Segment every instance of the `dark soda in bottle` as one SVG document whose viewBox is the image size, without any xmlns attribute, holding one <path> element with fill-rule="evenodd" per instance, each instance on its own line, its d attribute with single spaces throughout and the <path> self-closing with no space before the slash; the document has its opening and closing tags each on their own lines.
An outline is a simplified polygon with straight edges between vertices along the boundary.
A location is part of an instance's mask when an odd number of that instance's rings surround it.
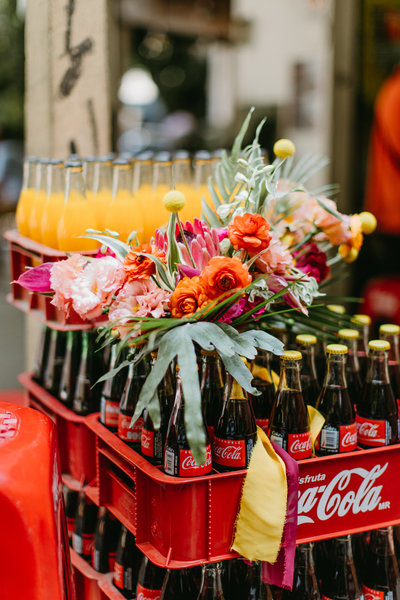
<svg viewBox="0 0 400 600">
<path fill-rule="evenodd" d="M 141 437 L 143 422 L 143 416 L 139 416 L 135 423 L 131 425 L 131 421 L 139 398 L 139 394 L 149 372 L 149 365 L 148 361 L 145 357 L 136 364 L 132 362 L 128 368 L 128 372 L 123 392 L 120 401 L 118 421 L 118 429 L 117 434 L 119 438 L 127 443 L 137 447 L 141 445 Z"/>
<path fill-rule="evenodd" d="M 317 343 L 317 339 L 315 335 L 309 334 L 300 334 L 296 336 L 296 341 L 297 349 L 302 353 L 301 382 L 302 392 L 305 403 L 307 405 L 315 406 L 320 392 L 321 387 L 318 380 L 315 362 L 315 350 Z"/>
<path fill-rule="evenodd" d="M 43 387 L 54 396 L 58 398 L 59 384 L 64 360 L 66 344 L 66 333 L 62 331 L 51 330 L 50 337 L 49 347 L 46 366 L 44 371 L 43 380 Z"/>
<path fill-rule="evenodd" d="M 296 546 L 293 583 L 293 587 L 291 591 L 287 590 L 283 590 L 281 600 L 320 600 L 320 596 L 314 566 L 313 549 L 313 545 L 309 543 Z"/>
<path fill-rule="evenodd" d="M 399 600 L 400 596 L 400 582 L 399 569 L 394 550 L 392 527 L 376 529 L 372 531 L 367 556 L 362 584 L 362 590 L 365 600 Z"/>
<path fill-rule="evenodd" d="M 143 555 L 139 570 L 137 583 L 136 596 L 137 600 L 160 600 L 162 585 L 166 574 L 166 570 L 153 564 L 147 557 Z"/>
<path fill-rule="evenodd" d="M 75 529 L 72 540 L 72 545 L 75 552 L 87 560 L 91 561 L 94 541 L 94 534 L 96 526 L 97 516 L 97 506 L 91 502 L 84 492 L 79 492 L 78 504 L 75 521 Z"/>
<path fill-rule="evenodd" d="M 361 380 L 364 381 L 367 372 L 368 364 L 368 344 L 370 337 L 370 332 L 371 318 L 365 314 L 356 314 L 351 317 L 351 323 L 358 329 L 360 334 L 357 343 L 357 353 L 360 371 Z"/>
<path fill-rule="evenodd" d="M 197 600 L 197 591 L 191 571 L 191 569 L 186 568 L 182 569 L 172 569 L 168 571 L 164 579 L 161 595 L 161 600 Z"/>
<path fill-rule="evenodd" d="M 126 369 L 123 368 L 111 378 L 107 379 L 103 386 L 100 401 L 100 422 L 113 432 L 117 431 L 118 427 L 118 421 L 120 402 L 127 377 Z M 118 354 L 118 345 L 112 344 L 110 352 L 110 356 L 109 369 L 110 371 L 118 367 L 126 359 L 126 353 L 122 351 Z"/>
<path fill-rule="evenodd" d="M 105 507 L 100 507 L 99 510 L 94 539 L 94 543 L 92 561 L 93 568 L 97 571 L 102 573 L 113 572 L 116 556 L 116 551 L 120 533 L 121 526 L 114 516 L 109 513 Z"/>
<path fill-rule="evenodd" d="M 363 598 L 354 563 L 352 551 L 351 536 L 347 535 L 333 539 L 331 544 L 330 567 L 326 572 L 325 577 L 322 582 L 322 600 L 357 600 Z"/>
<path fill-rule="evenodd" d="M 135 539 L 133 535 L 125 526 L 121 526 L 121 531 L 118 542 L 114 567 L 114 576 L 113 580 L 115 585 L 124 597 L 130 599 L 135 598 L 138 574 L 141 559 L 141 555 L 135 544 Z"/>
<path fill-rule="evenodd" d="M 62 368 L 59 392 L 59 400 L 69 407 L 72 407 L 76 384 L 81 352 L 81 331 L 67 331 L 66 349 L 65 356 Z"/>
<path fill-rule="evenodd" d="M 99 411 L 101 389 L 101 385 L 95 385 L 98 379 L 103 375 L 104 369 L 101 353 L 96 351 L 96 340 L 97 332 L 84 330 L 82 334 L 81 354 L 73 401 L 73 411 L 82 416 Z"/>
<path fill-rule="evenodd" d="M 200 384 L 202 403 L 202 408 L 211 443 L 213 439 L 215 428 L 221 415 L 223 406 L 223 400 L 224 382 L 222 372 L 221 360 L 216 352 L 207 352 L 202 349 L 200 358 L 201 364 L 201 379 Z"/>
<path fill-rule="evenodd" d="M 249 398 L 252 406 L 257 426 L 261 428 L 266 432 L 268 431 L 269 419 L 275 397 L 275 387 L 272 378 L 270 366 L 270 354 L 266 351 L 260 351 L 257 356 L 251 364 L 251 371 L 254 378 L 252 384 L 260 393 L 260 395 L 249 394 Z"/>
<path fill-rule="evenodd" d="M 347 346 L 348 350 L 347 359 L 345 363 L 345 369 L 347 386 L 351 402 L 355 407 L 362 393 L 362 387 L 357 350 L 357 343 L 359 336 L 359 331 L 355 329 L 342 329 L 338 331 L 339 343 Z"/>
</svg>

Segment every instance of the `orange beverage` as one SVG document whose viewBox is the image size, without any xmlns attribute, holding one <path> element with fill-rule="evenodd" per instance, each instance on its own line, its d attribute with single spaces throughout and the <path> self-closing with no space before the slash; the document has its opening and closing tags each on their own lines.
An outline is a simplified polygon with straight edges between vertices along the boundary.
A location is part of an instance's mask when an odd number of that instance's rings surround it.
<svg viewBox="0 0 400 600">
<path fill-rule="evenodd" d="M 70 161 L 65 164 L 66 174 L 64 205 L 62 214 L 57 229 L 58 248 L 66 252 L 73 251 L 83 251 L 94 250 L 100 245 L 95 240 L 78 237 L 86 235 L 86 229 L 96 228 L 96 220 L 92 208 L 87 199 L 85 193 L 85 186 L 82 171 L 82 164 L 78 161 Z"/>
<path fill-rule="evenodd" d="M 133 185 L 132 190 L 142 216 L 143 224 L 143 233 L 140 239 L 141 243 L 149 242 L 155 231 L 150 230 L 151 224 L 148 226 L 147 222 L 150 211 L 150 204 L 152 197 L 152 152 L 147 151 L 141 153 L 135 157 L 135 162 L 133 172 Z"/>
<path fill-rule="evenodd" d="M 96 217 L 97 224 L 97 228 L 104 231 L 106 224 L 106 215 L 109 209 L 112 198 L 111 186 L 112 188 L 112 162 L 110 156 L 106 155 L 107 156 L 99 157 L 94 166 L 93 183 L 93 188 L 92 193 L 88 198 L 91 204 Z"/>
<path fill-rule="evenodd" d="M 105 222 L 106 228 L 119 233 L 119 240 L 126 242 L 131 233 L 135 231 L 140 242 L 143 238 L 143 219 L 137 198 L 132 193 L 132 173 L 130 161 L 129 159 L 120 158 L 114 161 L 113 166 L 112 200 L 107 213 Z"/>
<path fill-rule="evenodd" d="M 30 217 L 32 209 L 35 192 L 36 174 L 36 169 L 38 161 L 37 157 L 27 157 L 24 159 L 23 174 L 23 181 L 19 199 L 16 211 L 16 221 L 18 232 L 28 238 L 30 234 Z"/>
<path fill-rule="evenodd" d="M 191 163 L 189 153 L 182 150 L 175 153 L 174 157 L 172 170 L 173 174 L 173 186 L 185 195 L 186 203 L 182 210 L 179 212 L 179 216 L 182 222 L 185 222 L 186 220 L 193 221 L 194 217 L 200 217 L 200 211 L 197 211 L 196 198 L 193 187 L 192 182 Z"/>
<path fill-rule="evenodd" d="M 46 172 L 49 159 L 40 159 L 40 160 L 37 166 L 36 175 L 36 185 L 30 218 L 30 238 L 37 242 L 42 242 L 41 229 L 41 224 L 45 208 L 47 198 L 46 191 Z"/>
<path fill-rule="evenodd" d="M 153 162 L 152 188 L 151 197 L 147 200 L 145 215 L 145 239 L 150 240 L 154 235 L 156 229 L 166 225 L 168 221 L 170 213 L 165 208 L 163 204 L 163 199 L 166 193 L 172 189 L 171 174 L 172 174 L 170 156 L 168 152 L 161 152 L 155 155 Z"/>
<path fill-rule="evenodd" d="M 58 241 L 57 232 L 58 226 L 64 207 L 64 181 L 63 164 L 61 160 L 57 159 L 49 160 L 47 167 L 47 186 L 46 191 L 47 197 L 43 213 L 41 224 L 41 237 L 42 243 L 52 248 L 58 249 Z"/>
</svg>

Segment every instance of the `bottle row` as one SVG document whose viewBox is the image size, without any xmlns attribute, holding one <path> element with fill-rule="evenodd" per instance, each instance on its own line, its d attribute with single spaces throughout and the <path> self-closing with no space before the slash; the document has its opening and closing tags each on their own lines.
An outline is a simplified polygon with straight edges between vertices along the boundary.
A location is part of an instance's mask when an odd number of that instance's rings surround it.
<svg viewBox="0 0 400 600">
<path fill-rule="evenodd" d="M 326 347 L 326 372 L 320 391 L 313 366 L 313 352 L 314 336 L 297 336 L 302 352 L 288 349 L 280 358 L 280 378 L 276 392 L 271 373 L 269 353 L 262 352 L 250 366 L 254 377 L 253 383 L 260 393 L 248 396 L 232 377 L 225 374 L 218 355 L 202 351 L 198 354 L 204 431 L 206 439 L 206 461 L 199 466 L 194 459 L 187 441 L 184 420 L 185 403 L 178 369 L 168 369 L 158 389 L 160 412 L 160 427 L 156 431 L 147 410 L 131 425 L 141 388 L 156 358 L 156 354 L 137 363 L 132 361 L 103 384 L 94 385 L 108 363 L 108 369 L 116 369 L 127 356 L 127 351 L 118 354 L 117 344 L 107 347 L 108 355 L 95 351 L 95 332 L 61 332 L 45 329 L 34 376 L 47 389 L 80 414 L 100 411 L 101 422 L 155 465 L 163 465 L 165 472 L 173 476 L 195 476 L 209 474 L 213 468 L 220 472 L 247 468 L 257 435 L 257 425 L 263 428 L 272 440 L 297 460 L 310 458 L 312 454 L 310 419 L 307 404 L 314 405 L 326 420 L 315 444 L 316 455 L 320 456 L 388 445 L 399 441 L 399 419 L 397 402 L 393 390 L 397 380 L 389 375 L 389 351 L 397 344 L 399 326 L 387 325 L 381 328 L 383 334 L 391 339 L 370 340 L 367 375 L 363 386 L 357 368 L 357 353 L 351 337 L 341 337 L 349 344 L 331 344 Z M 399 362 L 390 364 L 399 371 Z M 355 386 L 357 375 L 359 388 Z"/>
<path fill-rule="evenodd" d="M 180 215 L 183 222 L 200 216 L 202 197 L 209 198 L 207 182 L 219 157 L 204 151 L 197 152 L 193 158 L 193 167 L 190 155 L 185 151 L 179 151 L 172 157 L 166 152 L 155 154 L 144 152 L 134 158 L 109 155 L 98 157 L 88 157 L 80 161 L 78 157 L 70 157 L 67 161 L 30 157 L 25 158 L 23 184 L 17 208 L 16 217 L 18 231 L 23 235 L 53 248 L 65 251 L 79 251 L 92 250 L 97 247 L 95 241 L 76 237 L 84 234 L 86 229 L 110 230 L 118 232 L 121 240 L 126 241 L 132 231 L 136 231 L 138 239 L 141 243 L 149 242 L 156 228 L 166 223 L 169 215 L 162 202 L 164 195 L 174 187 L 186 195 L 186 204 Z"/>
<path fill-rule="evenodd" d="M 65 488 L 66 513 L 70 543 L 76 552 L 91 563 L 95 570 L 102 573 L 113 572 L 114 584 L 125 598 L 191 600 L 201 599 L 236 600 L 287 600 L 291 599 L 312 600 L 352 600 L 373 598 L 400 600 L 400 579 L 399 570 L 400 548 L 400 527 L 388 527 L 375 530 L 296 546 L 293 589 L 289 591 L 263 583 L 261 576 L 261 563 L 234 559 L 193 568 L 166 570 L 153 564 L 136 546 L 134 536 L 103 507 L 97 508 L 83 493 Z"/>
</svg>

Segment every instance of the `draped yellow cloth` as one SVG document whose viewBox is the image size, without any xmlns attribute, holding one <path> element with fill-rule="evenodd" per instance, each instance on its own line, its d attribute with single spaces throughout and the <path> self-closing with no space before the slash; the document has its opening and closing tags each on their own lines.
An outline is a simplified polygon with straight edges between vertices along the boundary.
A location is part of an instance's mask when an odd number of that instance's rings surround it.
<svg viewBox="0 0 400 600">
<path fill-rule="evenodd" d="M 243 487 L 239 513 L 236 524 L 236 530 L 232 549 L 236 551 L 249 560 L 260 560 L 272 563 L 276 561 L 280 547 L 286 515 L 287 492 L 286 469 L 284 463 L 274 450 L 264 431 L 258 428 L 256 444 L 253 450 Z"/>
</svg>

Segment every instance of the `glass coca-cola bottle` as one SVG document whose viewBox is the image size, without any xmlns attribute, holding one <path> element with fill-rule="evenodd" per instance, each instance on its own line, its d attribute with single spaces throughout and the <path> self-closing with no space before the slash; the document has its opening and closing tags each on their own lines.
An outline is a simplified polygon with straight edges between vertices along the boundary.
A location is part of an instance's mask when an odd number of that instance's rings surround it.
<svg viewBox="0 0 400 600">
<path fill-rule="evenodd" d="M 168 570 L 163 583 L 160 600 L 197 600 L 197 589 L 190 569 L 185 568 L 183 569 L 174 569 Z"/>
<path fill-rule="evenodd" d="M 268 431 L 269 419 L 275 397 L 275 387 L 272 378 L 270 366 L 270 353 L 266 351 L 259 351 L 255 359 L 251 364 L 251 371 L 254 378 L 252 384 L 261 394 L 257 395 L 250 394 L 249 396 L 254 413 L 257 426 L 261 428 L 266 432 Z"/>
<path fill-rule="evenodd" d="M 120 403 L 121 398 L 127 378 L 127 371 L 124 367 L 112 377 L 106 380 L 103 386 L 100 401 L 100 422 L 112 431 L 117 431 L 118 427 L 118 422 Z M 117 344 L 113 344 L 110 351 L 109 368 L 110 371 L 118 367 L 126 358 L 126 352 L 123 351 L 119 352 Z"/>
<path fill-rule="evenodd" d="M 120 535 L 117 547 L 116 556 L 114 567 L 114 575 L 113 582 L 123 596 L 129 599 L 135 598 L 138 574 L 141 558 L 141 554 L 137 548 L 135 543 L 135 539 L 132 533 L 124 526 L 122 526 Z"/>
<path fill-rule="evenodd" d="M 246 581 L 248 586 L 248 590 L 246 596 L 246 600 L 268 600 L 271 596 L 271 592 L 268 587 L 268 585 L 263 582 L 261 574 L 262 564 L 260 561 L 251 561 L 247 566 L 247 574 Z"/>
<path fill-rule="evenodd" d="M 379 338 L 390 342 L 390 347 L 388 359 L 389 375 L 392 388 L 397 405 L 400 403 L 400 368 L 399 345 L 400 326 L 393 324 L 382 324 L 379 329 Z"/>
<path fill-rule="evenodd" d="M 97 333 L 94 331 L 82 331 L 82 337 L 81 352 L 73 402 L 73 409 L 77 414 L 86 415 L 98 411 L 100 402 L 101 389 L 101 385 L 95 385 L 97 381 L 104 373 L 104 366 L 101 353 L 96 351 L 97 347 L 96 341 Z"/>
<path fill-rule="evenodd" d="M 76 384 L 81 352 L 81 332 L 68 330 L 67 334 L 65 358 L 63 363 L 59 388 L 59 399 L 69 407 L 72 407 Z"/>
<path fill-rule="evenodd" d="M 99 507 L 98 516 L 94 538 L 92 562 L 93 568 L 97 571 L 102 573 L 113 572 L 116 556 L 116 552 L 120 534 L 121 525 L 114 516 L 109 513 L 105 507 Z"/>
<path fill-rule="evenodd" d="M 347 345 L 339 344 L 331 344 L 326 347 L 327 355 L 327 365 L 325 379 L 317 403 L 316 408 L 326 419 L 315 444 L 315 451 L 318 456 L 347 452 L 355 450 L 357 446 L 357 431 L 353 404 L 348 393 L 345 369 L 345 362 L 348 351 Z"/>
<path fill-rule="evenodd" d="M 143 555 L 139 570 L 137 583 L 136 596 L 137 600 L 160 600 L 162 585 L 166 574 L 166 570 L 153 564 L 147 557 Z"/>
<path fill-rule="evenodd" d="M 160 408 L 160 426 L 158 430 L 155 430 L 149 411 L 145 409 L 143 415 L 143 423 L 141 435 L 141 453 L 153 464 L 159 465 L 163 464 L 163 456 L 166 439 L 169 420 L 174 400 L 174 392 L 172 380 L 172 375 L 170 369 L 167 369 L 163 379 L 158 387 L 158 396 Z M 152 355 L 152 364 L 154 364 L 157 355 Z"/>
<path fill-rule="evenodd" d="M 311 434 L 308 414 L 302 393 L 300 373 L 302 354 L 297 350 L 286 350 L 281 357 L 281 367 L 279 384 L 271 414 L 269 429 L 270 439 L 284 449 L 296 460 L 310 458 L 312 451 Z"/>
<path fill-rule="evenodd" d="M 43 377 L 43 385 L 46 390 L 56 397 L 58 397 L 59 385 L 63 364 L 65 354 L 66 342 L 66 333 L 63 331 L 52 330 L 50 334 L 50 340 L 46 365 Z"/>
<path fill-rule="evenodd" d="M 201 350 L 201 379 L 200 383 L 202 403 L 202 408 L 210 439 L 212 443 L 215 428 L 221 415 L 223 406 L 223 394 L 224 384 L 222 372 L 221 360 L 216 352 L 208 352 Z"/>
<path fill-rule="evenodd" d="M 118 422 L 118 429 L 117 434 L 120 439 L 133 446 L 139 447 L 141 443 L 141 437 L 143 422 L 143 416 L 139 417 L 131 427 L 131 422 L 139 397 L 141 389 L 145 381 L 149 371 L 149 363 L 147 358 L 144 358 L 136 364 L 132 362 L 129 366 L 126 380 L 122 395 L 120 400 Z"/>
<path fill-rule="evenodd" d="M 357 600 L 363 597 L 361 591 L 360 584 L 358 580 L 353 558 L 351 539 L 351 535 L 347 535 L 332 539 L 330 559 L 330 568 L 326 570 L 325 576 L 322 582 L 322 600 Z"/>
<path fill-rule="evenodd" d="M 78 501 L 79 497 L 79 493 L 77 490 L 73 490 L 67 486 L 63 484 L 63 489 L 65 509 L 67 527 L 68 539 L 71 546 L 75 529 L 75 522 L 77 511 Z"/>
<path fill-rule="evenodd" d="M 75 529 L 72 540 L 72 545 L 75 552 L 87 560 L 91 561 L 94 541 L 94 535 L 97 519 L 97 506 L 86 496 L 84 492 L 79 492 L 78 505 L 75 520 Z"/>
<path fill-rule="evenodd" d="M 358 445 L 363 448 L 378 447 L 392 444 L 398 442 L 398 425 L 396 401 L 390 383 L 388 364 L 388 353 L 391 345 L 385 340 L 370 340 L 369 345 L 369 362 L 366 380 L 362 395 L 357 405 L 357 412 L 356 419 L 357 425 Z"/>
<path fill-rule="evenodd" d="M 33 368 L 32 376 L 34 380 L 43 386 L 44 378 L 44 374 L 46 367 L 48 356 L 50 344 L 51 333 L 51 329 L 43 324 L 40 336 L 37 350 L 35 358 L 35 362 Z"/>
<path fill-rule="evenodd" d="M 176 379 L 176 392 L 174 405 L 171 414 L 168 426 L 164 456 L 164 471 L 170 475 L 180 477 L 188 477 L 205 475 L 209 473 L 212 469 L 211 446 L 203 414 L 203 427 L 205 439 L 205 462 L 202 464 L 197 464 L 189 447 L 185 428 L 184 417 L 185 403 L 183 394 L 181 378 L 178 371 Z"/>
<path fill-rule="evenodd" d="M 224 600 L 224 595 L 221 580 L 221 563 L 212 563 L 202 566 L 202 576 L 199 594 L 198 593 L 197 600 Z"/>
<path fill-rule="evenodd" d="M 296 336 L 296 342 L 297 348 L 302 354 L 301 380 L 302 392 L 305 403 L 307 405 L 315 406 L 320 392 L 321 387 L 318 380 L 315 362 L 315 350 L 317 342 L 316 336 L 311 334 L 300 334 Z"/>
<path fill-rule="evenodd" d="M 360 334 L 357 345 L 357 352 L 360 370 L 361 380 L 364 381 L 366 375 L 368 364 L 368 342 L 370 338 L 370 331 L 371 319 L 369 315 L 361 314 L 354 314 L 351 319 L 351 323 L 359 330 Z"/>
<path fill-rule="evenodd" d="M 392 527 L 376 529 L 372 531 L 367 556 L 362 584 L 362 590 L 365 600 L 373 599 L 386 600 L 399 600 L 400 596 L 400 582 L 399 569 L 394 550 Z"/>
<path fill-rule="evenodd" d="M 368 549 L 367 534 L 366 532 L 360 532 L 354 533 L 351 536 L 353 555 L 354 562 L 359 582 L 362 582 L 364 577 L 364 571 L 366 562 L 366 558 Z"/>
<path fill-rule="evenodd" d="M 213 443 L 213 463 L 215 468 L 221 472 L 247 468 L 250 460 L 251 454 L 257 438 L 257 428 L 255 420 L 254 413 L 246 393 L 234 378 L 229 375 L 226 386 L 230 386 L 230 392 L 224 406 L 223 411 L 216 428 Z"/>
<path fill-rule="evenodd" d="M 222 571 L 221 580 L 225 598 L 229 598 L 229 600 L 240 600 L 243 598 L 247 598 L 249 590 L 248 571 L 248 566 L 242 558 L 235 558 L 233 559 L 227 560 L 222 563 Z"/>
<path fill-rule="evenodd" d="M 339 343 L 344 344 L 348 349 L 347 359 L 345 362 L 345 369 L 347 386 L 351 401 L 354 407 L 355 406 L 362 393 L 362 387 L 357 350 L 357 343 L 359 336 L 359 331 L 355 329 L 342 329 L 338 331 Z"/>
<path fill-rule="evenodd" d="M 307 543 L 308 544 L 297 545 L 296 548 L 293 583 L 293 587 L 291 591 L 287 590 L 283 590 L 280 600 L 320 600 L 320 595 L 314 566 L 313 549 L 313 544 Z"/>
<path fill-rule="evenodd" d="M 325 579 L 326 573 L 329 569 L 330 549 L 332 543 L 332 539 L 322 539 L 324 540 L 319 540 L 313 543 L 313 548 L 312 548 L 314 560 L 314 569 L 318 584 L 320 590 L 321 586 L 323 580 Z"/>
</svg>

